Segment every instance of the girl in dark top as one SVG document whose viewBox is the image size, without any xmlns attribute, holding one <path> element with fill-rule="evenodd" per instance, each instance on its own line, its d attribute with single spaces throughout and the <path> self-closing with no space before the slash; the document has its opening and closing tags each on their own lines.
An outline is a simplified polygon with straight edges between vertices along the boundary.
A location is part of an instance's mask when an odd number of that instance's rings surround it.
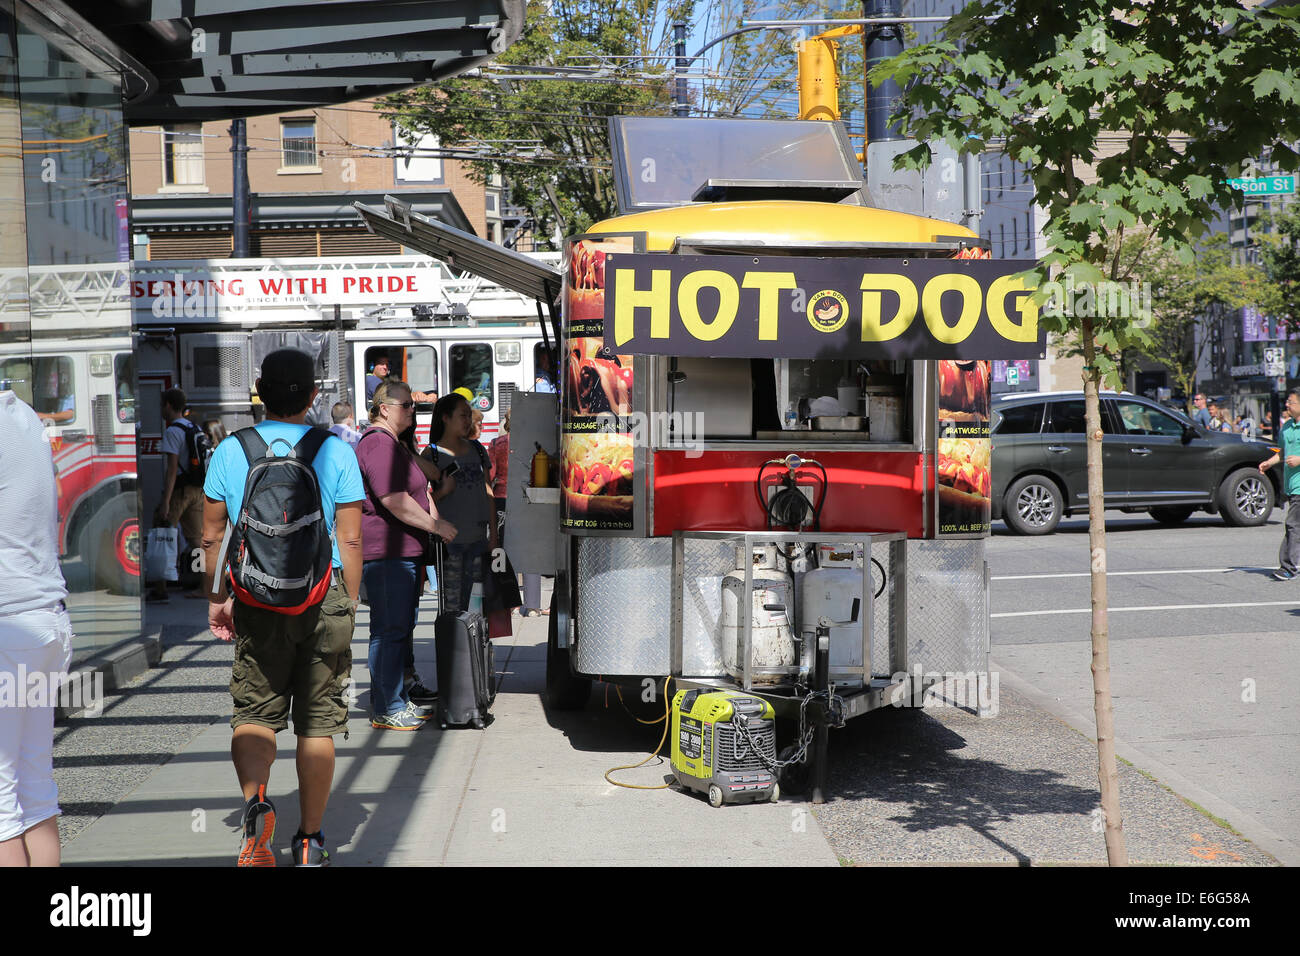
<svg viewBox="0 0 1300 956">
<path fill-rule="evenodd" d="M 435 406 L 431 428 L 432 445 L 423 453 L 442 471 L 454 461 L 458 467 L 455 491 L 439 500 L 438 513 L 457 528 L 456 540 L 446 545 L 443 569 L 439 582 L 440 612 L 455 613 L 468 610 L 473 584 L 483 582 L 486 565 L 483 558 L 498 547 L 492 490 L 488 480 L 490 469 L 487 453 L 481 444 L 469 437 L 473 428 L 472 410 L 462 395 L 451 393 L 440 399 Z"/>
</svg>

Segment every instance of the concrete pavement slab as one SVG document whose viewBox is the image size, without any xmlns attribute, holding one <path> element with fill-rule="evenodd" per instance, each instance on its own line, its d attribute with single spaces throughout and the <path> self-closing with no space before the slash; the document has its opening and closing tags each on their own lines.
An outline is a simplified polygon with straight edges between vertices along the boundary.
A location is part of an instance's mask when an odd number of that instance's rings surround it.
<svg viewBox="0 0 1300 956">
<path fill-rule="evenodd" d="M 782 804 L 714 809 L 702 800 L 680 792 L 627 790 L 609 785 L 602 775 L 613 766 L 640 762 L 662 737 L 662 725 L 637 724 L 610 695 L 611 711 L 603 709 L 603 696 L 582 713 L 548 714 L 540 699 L 545 677 L 546 618 L 515 619 L 516 637 L 496 643 L 500 690 L 487 731 L 426 727 L 414 733 L 380 732 L 365 721 L 368 687 L 364 615 L 353 645 L 357 702 L 348 739 L 336 738 L 336 769 L 325 829 L 336 863 L 344 865 L 680 864 L 835 865 L 836 859 L 813 819 Z M 189 742 L 64 847 L 68 865 L 231 865 L 238 842 L 240 803 L 231 761 L 228 696 L 223 715 L 210 715 Z M 299 821 L 291 735 L 283 733 L 269 791 L 278 815 L 276 844 L 283 845 Z M 433 678 L 431 624 L 417 628 L 417 660 L 426 677 Z M 660 784 L 669 771 L 666 756 L 624 777 L 634 783 Z"/>
<path fill-rule="evenodd" d="M 1284 631 L 1133 640 L 1110 645 L 1118 753 L 1223 819 L 1284 863 L 1300 865 L 1300 822 L 1293 813 L 1300 795 L 1300 709 L 1291 690 L 1300 678 L 1300 660 L 1294 652 L 1294 635 Z M 1094 733 L 1092 681 L 1088 667 L 1066 666 L 1062 660 L 1079 656 L 1082 644 L 997 644 L 992 665 L 1012 679 L 1033 683 L 1039 703 L 1086 735 Z M 1259 773 L 1263 766 L 1274 767 L 1273 773 Z"/>
<path fill-rule="evenodd" d="M 954 707 L 886 710 L 861 718 L 831 735 L 831 801 L 813 810 L 838 856 L 854 864 L 999 863 L 1014 865 L 1099 865 L 1106 860 L 1099 810 L 1096 746 L 1086 737 L 1036 706 L 1001 681 L 996 716 L 984 718 Z M 1132 863 L 1186 865 L 1269 865 L 1275 862 L 1257 847 L 1219 827 L 1155 781 L 1126 766 L 1120 766 L 1121 810 Z"/>
</svg>

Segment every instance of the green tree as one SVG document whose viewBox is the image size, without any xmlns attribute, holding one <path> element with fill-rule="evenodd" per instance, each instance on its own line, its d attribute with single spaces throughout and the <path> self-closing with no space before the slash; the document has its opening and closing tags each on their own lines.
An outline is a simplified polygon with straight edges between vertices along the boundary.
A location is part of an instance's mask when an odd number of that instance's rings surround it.
<svg viewBox="0 0 1300 956">
<path fill-rule="evenodd" d="M 1214 234 L 1196 247 L 1193 260 L 1187 263 L 1160 244 L 1148 240 L 1133 269 L 1151 289 L 1150 325 L 1146 330 L 1146 341 L 1136 351 L 1165 366 L 1189 402 L 1195 391 L 1197 370 L 1209 346 L 1212 324 L 1222 321 L 1225 312 L 1252 305 L 1269 314 L 1275 311 L 1279 302 L 1278 289 L 1259 266 L 1235 263 L 1225 234 Z"/>
<path fill-rule="evenodd" d="M 572 234 L 616 213 L 607 119 L 619 115 L 668 115 L 673 108 L 673 21 L 687 22 L 687 56 L 694 55 L 708 40 L 739 28 L 742 17 L 755 15 L 747 0 L 723 0 L 698 18 L 696 0 L 558 0 L 529 4 L 524 31 L 518 41 L 494 60 L 494 69 L 389 96 L 383 102 L 384 109 L 407 133 L 437 135 L 442 155 L 467 160 L 471 175 L 482 184 L 498 172 L 511 188 L 512 200 L 530 211 L 543 242 L 555 231 Z M 759 31 L 737 34 L 688 66 L 689 100 L 694 115 L 795 116 L 796 60 L 786 32 Z M 762 11 L 765 19 L 824 14 L 831 0 L 810 3 L 781 0 Z M 595 74 L 583 79 L 492 79 L 492 73 L 514 66 L 521 73 L 540 69 L 571 75 L 584 69 Z"/>
<path fill-rule="evenodd" d="M 1050 250 L 1039 270 L 1059 270 L 1078 284 L 1120 280 L 1122 238 L 1130 230 L 1143 228 L 1185 261 L 1216 210 L 1239 200 L 1222 181 L 1270 146 L 1279 167 L 1296 169 L 1297 155 L 1286 145 L 1300 135 L 1300 35 L 1293 8 L 1267 12 L 1220 0 L 1153 0 L 1119 9 L 1108 0 L 1076 0 L 1068 5 L 1038 0 L 976 0 L 951 19 L 935 41 L 909 50 L 873 70 L 875 80 L 893 75 L 905 89 L 897 116 L 920 145 L 898 158 L 901 168 L 924 168 L 931 156 L 926 141 L 941 139 L 963 152 L 979 152 L 994 144 L 1029 167 L 1037 203 L 1047 211 L 1045 237 Z M 1113 866 L 1127 863 L 1120 810 L 1110 683 L 1099 387 L 1105 379 L 1114 383 L 1120 354 L 1127 347 L 1144 346 L 1146 335 L 1132 317 L 1061 312 L 1040 316 L 1050 333 L 1077 333 L 1084 353 L 1092 597 L 1091 641 L 1100 788 L 1108 860 Z M 1112 153 L 1107 147 L 1118 133 L 1123 145 Z"/>
<path fill-rule="evenodd" d="M 671 50 L 671 32 L 664 25 L 678 18 L 690 20 L 695 0 L 557 0 L 551 4 L 529 3 L 524 30 L 519 40 L 494 60 L 502 66 L 601 71 L 593 80 L 496 80 L 482 77 L 458 78 L 430 87 L 417 88 L 387 97 L 383 105 L 399 126 L 413 134 L 434 134 L 447 155 L 468 158 L 471 175 L 480 182 L 501 171 L 511 188 L 513 201 L 531 211 L 541 240 L 555 231 L 578 232 L 612 213 L 614 204 L 607 125 L 608 116 L 626 114 L 665 115 L 673 105 L 669 62 L 655 58 Z"/>
<path fill-rule="evenodd" d="M 1282 318 L 1291 332 L 1300 331 L 1300 206 L 1292 204 L 1284 210 L 1266 218 L 1262 224 L 1267 230 L 1258 230 L 1255 235 L 1260 245 L 1261 262 L 1268 277 L 1275 285 L 1277 299 L 1267 311 Z"/>
</svg>

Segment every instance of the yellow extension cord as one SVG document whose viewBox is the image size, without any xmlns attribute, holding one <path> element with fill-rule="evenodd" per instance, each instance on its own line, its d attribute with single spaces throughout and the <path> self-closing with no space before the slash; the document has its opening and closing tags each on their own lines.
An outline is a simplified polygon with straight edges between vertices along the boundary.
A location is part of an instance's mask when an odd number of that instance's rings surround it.
<svg viewBox="0 0 1300 956">
<path fill-rule="evenodd" d="M 664 731 L 656 750 L 638 764 L 618 766 L 611 768 L 605 772 L 604 777 L 607 782 L 615 786 L 629 789 L 650 790 L 667 789 L 671 787 L 672 783 L 666 783 L 659 785 L 640 785 L 620 782 L 612 779 L 610 775 L 616 771 L 636 769 L 641 767 L 658 757 L 669 732 L 670 722 L 669 717 L 671 710 L 671 697 L 668 692 L 668 686 L 673 678 L 667 677 L 664 687 L 665 712 L 663 717 L 649 722 L 633 716 L 639 722 L 645 724 L 653 724 L 663 720 L 664 724 Z M 621 690 L 615 685 L 621 703 L 622 703 Z"/>
</svg>

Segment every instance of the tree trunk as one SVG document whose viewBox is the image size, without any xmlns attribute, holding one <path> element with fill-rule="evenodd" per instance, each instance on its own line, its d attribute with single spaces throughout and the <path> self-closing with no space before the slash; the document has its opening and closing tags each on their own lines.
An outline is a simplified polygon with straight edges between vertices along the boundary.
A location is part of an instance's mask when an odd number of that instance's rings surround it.
<svg viewBox="0 0 1300 956">
<path fill-rule="evenodd" d="M 1084 321 L 1083 339 L 1086 367 L 1084 372 L 1085 416 L 1087 436 L 1087 456 L 1091 590 L 1091 620 L 1092 668 L 1099 767 L 1098 773 L 1102 811 L 1105 819 L 1105 840 L 1108 862 L 1110 866 L 1128 866 L 1120 807 L 1117 763 L 1114 744 L 1114 719 L 1110 684 L 1103 470 L 1103 451 L 1104 431 L 1101 425 L 1099 390 L 1100 373 L 1095 360 L 1096 352 L 1091 322 Z"/>
</svg>

